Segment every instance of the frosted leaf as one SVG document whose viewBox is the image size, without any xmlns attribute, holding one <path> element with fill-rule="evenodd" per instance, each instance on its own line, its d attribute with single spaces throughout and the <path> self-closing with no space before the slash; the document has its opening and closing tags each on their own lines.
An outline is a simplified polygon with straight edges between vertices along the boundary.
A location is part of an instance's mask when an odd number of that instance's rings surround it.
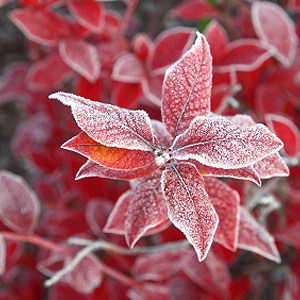
<svg viewBox="0 0 300 300">
<path fill-rule="evenodd" d="M 144 167 L 152 162 L 154 162 L 155 158 L 153 152 L 147 151 L 123 149 L 125 148 L 108 147 L 100 144 L 87 135 L 84 131 L 75 136 L 63 144 L 62 148 L 76 152 L 98 163 L 103 166 L 110 168 L 123 170 L 127 170 Z"/>
<path fill-rule="evenodd" d="M 244 207 L 240 207 L 240 211 L 241 215 L 240 218 L 240 222 L 238 242 L 238 247 L 242 249 L 254 252 L 267 258 L 278 263 L 282 262 L 281 261 L 280 256 L 275 244 L 274 237 L 260 224 L 256 220 Z"/>
<path fill-rule="evenodd" d="M 118 58 L 113 67 L 112 75 L 111 76 L 114 80 L 123 82 L 132 83 L 140 83 L 144 74 L 144 70 L 142 65 L 140 61 L 134 54 L 130 53 L 127 53 Z"/>
<path fill-rule="evenodd" d="M 205 118 L 204 116 L 195 118 L 186 132 L 175 139 L 172 153 L 173 157 L 181 160 L 185 160 L 191 158 L 198 160 L 202 164 L 218 168 L 231 169 L 245 167 L 249 166 L 269 155 L 274 153 L 282 148 L 283 144 L 275 135 L 271 133 L 267 127 L 261 124 L 257 124 L 249 127 L 243 127 L 235 125 L 223 117 Z"/>
<path fill-rule="evenodd" d="M 101 284 L 103 277 L 102 272 L 102 268 L 101 264 L 99 260 L 95 255 L 90 253 L 81 260 L 78 265 L 75 266 L 75 268 L 64 276 L 64 280 L 78 292 L 82 294 L 89 294 L 93 292 L 95 288 Z M 72 260 L 68 256 L 65 261 L 65 266 Z"/>
<path fill-rule="evenodd" d="M 238 236 L 238 232 L 240 217 L 240 211 L 239 207 L 240 199 L 239 194 L 225 183 L 215 178 L 211 177 L 204 177 L 205 188 L 217 213 L 219 217 L 219 225 L 214 237 L 214 240 L 230 250 L 235 251 L 237 247 Z"/>
<path fill-rule="evenodd" d="M 100 199 L 102 200 L 92 200 L 87 203 L 85 213 L 85 218 L 90 228 L 95 235 L 102 238 L 105 238 L 105 235 L 103 233 L 103 229 L 109 215 L 112 210 L 113 206 L 111 202 L 105 199 Z"/>
<path fill-rule="evenodd" d="M 222 52 L 222 55 L 218 62 L 214 66 L 214 72 L 221 73 L 229 73 L 233 71 L 249 72 L 253 71 L 257 69 L 268 59 L 273 56 L 273 52 L 269 49 L 268 45 L 253 38 L 245 38 L 231 42 L 225 46 Z"/>
<path fill-rule="evenodd" d="M 125 234 L 125 223 L 127 216 L 127 212 L 131 197 L 132 197 L 132 191 L 128 190 L 120 196 L 118 200 L 114 206 L 113 209 L 110 214 L 106 224 L 103 230 L 106 232 L 118 234 Z"/>
<path fill-rule="evenodd" d="M 260 186 L 261 184 L 260 178 L 258 174 L 255 169 L 251 166 L 235 169 L 229 169 L 215 168 L 201 164 L 201 163 L 193 159 L 190 159 L 189 162 L 190 162 L 196 166 L 201 175 L 206 176 L 210 176 L 219 177 L 240 179 L 245 180 L 249 180 L 255 183 Z"/>
<path fill-rule="evenodd" d="M 130 180 L 146 176 L 150 174 L 159 168 L 159 167 L 154 161 L 142 167 L 128 170 L 120 170 L 108 168 L 101 165 L 93 161 L 88 160 L 85 164 L 81 166 L 76 175 L 76 180 L 88 177 L 98 177 L 115 179 L 124 180 Z"/>
<path fill-rule="evenodd" d="M 147 255 L 139 256 L 135 261 L 131 271 L 134 277 L 138 281 L 159 281 L 167 279 L 177 273 L 182 267 L 186 260 L 187 250 L 181 249 L 175 249 L 177 250 L 164 251 L 157 253 Z"/>
<path fill-rule="evenodd" d="M 207 257 L 203 262 L 199 263 L 194 255 L 188 255 L 187 259 L 183 267 L 183 271 L 192 282 L 199 286 L 206 291 L 224 299 L 226 299 L 226 295 L 228 295 L 228 290 L 230 282 L 230 275 L 228 267 L 223 261 L 214 255 L 212 251 L 210 251 L 207 256 Z"/>
<path fill-rule="evenodd" d="M 132 288 L 131 288 L 126 292 L 126 296 L 131 300 L 146 300 L 153 299 L 166 300 L 170 300 L 169 293 L 169 287 L 165 284 L 156 284 L 148 282 L 140 284 L 144 289 L 148 291 L 147 296 L 145 292 L 142 293 L 140 290 Z"/>
<path fill-rule="evenodd" d="M 149 70 L 152 75 L 164 74 L 165 70 L 173 63 L 180 59 L 183 54 L 191 47 L 194 39 L 195 31 L 193 28 L 183 27 L 177 27 L 170 29 L 166 30 L 161 33 L 150 46 L 146 62 L 147 69 Z"/>
<path fill-rule="evenodd" d="M 34 192 L 23 179 L 23 178 L 5 170 L 0 170 L 0 189 L 1 193 L 0 198 L 0 209 L 1 219 L 6 226 L 15 231 L 21 234 L 29 234 L 33 232 L 37 224 L 40 212 L 40 203 L 37 196 Z"/>
<path fill-rule="evenodd" d="M 161 188 L 161 170 L 157 170 L 157 171 L 148 176 L 140 179 L 136 179 L 135 187 L 134 187 L 128 208 L 126 221 L 125 223 L 127 244 L 132 248 L 138 240 L 147 230 L 156 226 L 167 219 L 168 219 L 167 208 L 163 196 Z"/>
<path fill-rule="evenodd" d="M 103 230 L 106 232 L 125 235 L 126 233 L 125 222 L 127 217 L 128 207 L 132 196 L 132 192 L 133 191 L 129 190 L 120 196 L 111 213 Z M 144 235 L 148 235 L 156 233 L 166 229 L 168 226 L 169 228 L 170 222 L 168 218 L 167 219 L 163 221 L 156 226 L 148 229 L 144 234 Z"/>
<path fill-rule="evenodd" d="M 194 246 L 199 261 L 204 260 L 208 252 L 218 225 L 218 216 L 213 206 L 205 189 L 203 178 L 194 166 L 189 163 L 181 163 L 177 164 L 168 164 L 168 168 L 163 171 L 162 182 L 162 188 L 167 204 L 169 217 L 172 223 L 183 232 L 188 240 Z"/>
<path fill-rule="evenodd" d="M 68 8 L 76 18 L 76 21 L 86 28 L 90 31 L 98 33 L 101 29 L 101 28 L 103 21 L 103 8 L 101 3 L 91 0 L 87 0 L 83 1 L 79 0 L 69 0 L 65 3 L 68 5 Z"/>
<path fill-rule="evenodd" d="M 288 168 L 284 161 L 278 153 L 274 153 L 274 154 L 268 156 L 260 161 L 256 162 L 253 166 L 257 173 L 261 179 L 268 179 L 272 177 L 278 176 L 282 177 L 289 176 L 290 173 Z"/>
<path fill-rule="evenodd" d="M 251 116 L 246 115 L 242 114 L 237 114 L 233 116 L 225 116 L 225 118 L 236 125 L 245 127 L 249 127 L 256 124 L 256 123 Z"/>
<path fill-rule="evenodd" d="M 49 96 L 50 99 L 59 99 L 63 104 L 71 106 L 74 117 L 79 127 L 84 131 L 92 138 L 101 144 L 110 147 L 114 147 L 139 150 L 152 150 L 153 148 L 154 138 L 149 117 L 145 111 L 134 110 L 129 110 L 108 104 L 92 101 L 70 93 L 58 92 Z"/>
<path fill-rule="evenodd" d="M 205 116 L 209 114 L 210 110 L 210 104 L 212 77 L 212 58 L 210 53 L 209 46 L 203 34 L 197 33 L 197 38 L 195 43 L 189 51 L 185 53 L 183 57 L 168 69 L 165 74 L 162 99 L 162 119 L 169 133 L 174 137 L 186 130 L 193 119 L 197 116 Z"/>
<path fill-rule="evenodd" d="M 71 38 L 64 40 L 60 40 L 59 45 L 59 52 L 61 57 L 65 63 L 81 75 L 91 82 L 95 82 L 98 77 L 99 77 L 100 73 L 100 68 L 98 54 L 95 46 L 89 43 L 84 40 L 77 38 Z"/>
<path fill-rule="evenodd" d="M 285 10 L 278 5 L 267 1 L 257 1 L 252 4 L 251 10 L 251 14 L 253 26 L 256 33 L 258 37 L 262 40 L 266 42 L 271 46 L 275 53 L 276 58 L 283 64 L 287 67 L 291 66 L 295 59 L 297 50 L 298 40 L 294 22 L 285 11 Z"/>
</svg>

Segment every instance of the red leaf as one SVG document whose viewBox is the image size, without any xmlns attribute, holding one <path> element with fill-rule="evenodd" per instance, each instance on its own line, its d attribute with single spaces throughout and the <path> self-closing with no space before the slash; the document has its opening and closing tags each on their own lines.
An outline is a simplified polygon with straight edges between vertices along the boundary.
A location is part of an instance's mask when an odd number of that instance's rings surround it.
<svg viewBox="0 0 300 300">
<path fill-rule="evenodd" d="M 140 61 L 134 54 L 130 53 L 127 53 L 123 55 L 115 62 L 112 73 L 112 79 L 123 82 L 132 83 L 140 83 L 142 78 L 144 75 L 144 70 L 142 65 Z"/>
<path fill-rule="evenodd" d="M 151 120 L 151 122 L 154 134 L 158 139 L 161 144 L 162 147 L 167 149 L 171 147 L 171 140 L 172 138 L 168 131 L 166 129 L 163 123 L 157 120 Z"/>
<path fill-rule="evenodd" d="M 190 0 L 182 3 L 181 3 L 175 7 L 172 11 L 178 18 L 185 19 L 191 21 L 197 21 L 203 18 L 210 17 L 214 17 L 218 16 L 218 11 L 215 7 L 203 0 Z"/>
<path fill-rule="evenodd" d="M 117 13 L 113 11 L 111 11 L 105 10 L 105 16 L 104 21 L 105 19 L 104 26 L 104 31 L 105 33 L 113 35 L 114 34 L 118 34 L 120 31 L 122 17 Z"/>
<path fill-rule="evenodd" d="M 224 48 L 229 41 L 227 34 L 224 28 L 220 25 L 218 21 L 214 20 L 212 20 L 205 29 L 204 33 L 206 37 L 207 41 L 210 46 L 210 50 L 212 55 L 214 64 L 215 64 L 219 61 L 222 54 Z"/>
<path fill-rule="evenodd" d="M 79 23 L 83 26 L 89 30 L 93 32 L 99 33 L 101 29 L 102 22 L 104 21 L 102 14 L 102 12 L 103 8 L 101 3 L 91 0 L 68 0 L 67 3 L 69 9 L 76 18 Z"/>
<path fill-rule="evenodd" d="M 267 124 L 274 133 L 283 141 L 284 145 L 284 150 L 288 156 L 293 157 L 298 155 L 300 151 L 300 132 L 296 125 L 290 120 L 287 118 L 283 116 L 272 114 L 266 114 L 265 119 Z"/>
<path fill-rule="evenodd" d="M 160 34 L 152 44 L 149 51 L 146 63 L 149 70 L 155 75 L 164 73 L 167 67 L 168 67 L 179 59 L 192 45 L 194 38 L 195 30 L 190 28 L 182 27 L 177 27 L 165 31 Z"/>
<path fill-rule="evenodd" d="M 78 292 L 84 294 L 88 294 L 93 292 L 95 288 L 101 284 L 103 275 L 102 274 L 102 268 L 101 264 L 98 259 L 94 254 L 90 254 L 84 257 L 76 267 L 70 272 L 66 274 L 64 279 Z M 66 265 L 70 262 L 71 258 L 66 258 L 65 265 Z"/>
<path fill-rule="evenodd" d="M 246 167 L 251 165 L 267 156 L 276 152 L 283 146 L 282 142 L 273 134 L 269 130 L 266 126 L 259 124 L 248 127 L 242 127 L 234 124 L 220 116 L 211 118 L 199 117 L 195 118 L 187 131 L 175 140 L 172 153 L 174 158 L 183 160 L 191 158 L 198 160 L 202 164 L 218 168 L 230 169 L 237 168 Z"/>
<path fill-rule="evenodd" d="M 274 54 L 279 61 L 287 67 L 291 66 L 295 59 L 296 53 L 297 52 L 298 38 L 295 30 L 295 26 L 293 21 L 285 11 L 277 4 L 266 1 L 257 1 L 252 4 L 251 13 L 252 20 L 253 26 L 258 37 L 269 44 L 275 52 Z"/>
<path fill-rule="evenodd" d="M 157 171 L 146 177 L 140 179 L 136 179 L 129 205 L 128 207 L 127 216 L 125 223 L 127 244 L 132 248 L 138 240 L 147 230 L 160 224 L 168 218 L 167 209 L 163 196 L 161 188 L 161 170 L 157 170 Z"/>
<path fill-rule="evenodd" d="M 244 38 L 231 42 L 224 47 L 222 56 L 219 60 L 214 66 L 214 72 L 225 73 L 235 71 L 250 72 L 255 70 L 261 66 L 264 62 L 270 58 L 273 54 L 268 47 L 260 42 L 256 39 Z"/>
<path fill-rule="evenodd" d="M 169 164 L 167 169 L 163 171 L 162 182 L 162 187 L 168 208 L 169 217 L 173 224 L 183 232 L 196 251 L 199 261 L 204 260 L 208 252 L 218 225 L 218 217 L 206 191 L 203 178 L 194 166 L 189 163 L 180 163 L 176 165 Z"/>
<path fill-rule="evenodd" d="M 237 247 L 238 235 L 239 224 L 240 218 L 240 212 L 239 207 L 240 199 L 239 194 L 225 183 L 215 178 L 211 177 L 205 177 L 204 180 L 206 190 L 217 213 L 219 217 L 219 225 L 213 239 L 225 247 L 232 251 L 235 251 Z"/>
<path fill-rule="evenodd" d="M 4 224 L 11 229 L 21 234 L 29 234 L 33 232 L 36 226 L 39 217 L 40 211 L 40 204 L 38 199 L 36 195 L 27 184 L 21 177 L 7 171 L 3 170 L 0 173 L 0 188 L 1 192 L 0 201 L 0 206 L 1 218 Z"/>
<path fill-rule="evenodd" d="M 276 176 L 289 176 L 290 172 L 289 173 L 289 169 L 281 157 L 278 153 L 275 153 L 268 156 L 260 161 L 256 162 L 253 166 L 255 170 L 261 179 L 267 179 Z"/>
<path fill-rule="evenodd" d="M 33 89 L 40 90 L 53 88 L 58 86 L 68 79 L 73 75 L 74 71 L 67 66 L 62 60 L 58 54 L 54 54 L 46 57 L 45 59 L 38 61 L 31 66 L 27 75 L 26 80 L 29 87 Z"/>
<path fill-rule="evenodd" d="M 227 265 L 214 255 L 212 251 L 210 251 L 207 257 L 203 262 L 199 263 L 196 259 L 194 255 L 189 255 L 187 260 L 183 266 L 183 271 L 191 280 L 193 282 L 208 292 L 214 294 L 222 299 L 226 299 L 228 294 L 228 290 L 230 281 L 230 274 Z"/>
<path fill-rule="evenodd" d="M 154 138 L 149 117 L 145 111 L 132 111 L 111 105 L 93 101 L 68 93 L 59 92 L 49 96 L 50 99 L 59 99 L 63 104 L 71 106 L 76 121 L 80 128 L 93 138 L 96 141 L 109 147 L 115 147 L 136 150 L 142 150 L 146 151 L 153 150 Z"/>
<path fill-rule="evenodd" d="M 255 183 L 260 186 L 261 185 L 260 178 L 255 169 L 251 166 L 235 169 L 229 169 L 215 168 L 208 166 L 204 165 L 193 159 L 190 159 L 189 162 L 190 162 L 196 166 L 201 175 L 206 176 L 210 176 L 219 177 L 240 179 L 245 180 L 249 180 Z"/>
<path fill-rule="evenodd" d="M 177 249 L 176 250 L 164 251 L 157 253 L 146 255 L 140 256 L 136 259 L 132 268 L 132 273 L 134 277 L 137 281 L 161 281 L 167 279 L 177 273 L 181 268 L 185 262 L 186 258 L 187 250 Z"/>
<path fill-rule="evenodd" d="M 161 106 L 162 87 L 163 85 L 163 77 L 164 76 L 160 75 L 155 77 L 145 76 L 142 79 L 142 90 L 145 97 L 152 103 L 150 103 L 151 107 L 154 104 L 159 107 Z"/>
<path fill-rule="evenodd" d="M 4 239 L 1 234 L 0 237 L 0 275 L 3 275 L 5 273 L 6 259 L 6 244 Z"/>
<path fill-rule="evenodd" d="M 137 106 L 137 104 L 141 98 L 142 94 L 142 89 L 140 84 L 136 83 L 117 82 L 114 86 L 112 92 L 112 96 L 114 104 L 120 107 L 127 108 L 131 108 Z"/>
<path fill-rule="evenodd" d="M 278 263 L 282 262 L 281 261 L 280 256 L 277 249 L 274 241 L 274 237 L 270 235 L 270 234 L 263 226 L 259 224 L 251 214 L 243 207 L 241 207 L 240 227 L 239 229 L 238 246 L 239 248 L 251 251 L 263 256 Z"/>
<path fill-rule="evenodd" d="M 125 222 L 127 217 L 128 207 L 132 196 L 132 192 L 133 191 L 129 190 L 120 196 L 111 213 L 103 230 L 106 232 L 125 235 L 126 233 Z M 153 228 L 149 228 L 144 234 L 144 235 L 148 235 L 156 233 L 161 231 L 169 227 L 170 223 L 169 219 L 167 219 Z"/>
<path fill-rule="evenodd" d="M 46 10 L 40 9 L 36 10 L 28 8 L 23 8 L 12 11 L 9 16 L 14 23 L 23 31 L 27 38 L 37 43 L 42 44 L 48 46 L 52 46 L 56 44 L 61 37 L 69 36 L 72 34 L 70 22 L 66 19 L 58 15 Z"/>
<path fill-rule="evenodd" d="M 88 136 L 85 132 L 81 132 L 76 136 L 72 138 L 63 144 L 62 148 L 76 152 L 96 162 L 105 167 L 110 168 L 122 170 L 129 170 L 143 167 L 154 161 L 155 157 L 154 153 L 149 151 L 135 150 L 123 149 L 125 148 L 108 147 L 100 144 Z"/>
<path fill-rule="evenodd" d="M 171 134 L 174 137 L 186 130 L 193 119 L 197 116 L 205 116 L 209 114 L 210 110 L 211 83 L 212 79 L 212 59 L 210 54 L 209 47 L 204 36 L 197 32 L 197 39 L 193 47 L 177 62 L 166 71 L 163 88 L 162 105 L 162 119 L 167 129 Z"/>
<path fill-rule="evenodd" d="M 100 68 L 98 54 L 95 46 L 81 39 L 77 38 L 68 38 L 70 39 L 61 40 L 59 43 L 59 52 L 61 57 L 65 63 L 81 75 L 91 82 L 94 82 L 99 76 L 100 72 Z"/>
<path fill-rule="evenodd" d="M 293 224 L 288 226 L 284 229 L 276 232 L 277 233 L 274 233 L 275 238 L 283 242 L 293 246 L 293 247 L 300 248 L 300 222 L 297 222 Z"/>
<path fill-rule="evenodd" d="M 113 207 L 112 203 L 110 201 L 103 199 L 99 200 L 92 200 L 87 203 L 85 213 L 86 220 L 89 225 L 90 228 L 95 235 L 103 238 L 103 229 L 106 223 L 108 217 Z"/>
<path fill-rule="evenodd" d="M 134 169 L 126 170 L 118 170 L 105 167 L 94 162 L 89 159 L 79 170 L 76 175 L 76 180 L 88 177 L 98 177 L 115 179 L 124 180 L 129 180 L 143 177 L 148 175 L 157 170 L 159 166 L 154 162 L 152 162 L 147 165 L 143 167 Z"/>
</svg>

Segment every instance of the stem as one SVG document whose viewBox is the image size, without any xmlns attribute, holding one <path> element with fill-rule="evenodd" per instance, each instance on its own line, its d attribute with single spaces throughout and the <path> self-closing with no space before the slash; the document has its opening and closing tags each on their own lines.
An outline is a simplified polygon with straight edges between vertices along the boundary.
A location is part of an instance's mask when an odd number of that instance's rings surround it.
<svg viewBox="0 0 300 300">
<path fill-rule="evenodd" d="M 45 239 L 41 237 L 34 235 L 22 235 L 11 232 L 1 231 L 0 234 L 4 239 L 27 242 L 37 245 L 52 251 L 70 256 L 73 256 L 73 252 L 51 241 Z"/>
<path fill-rule="evenodd" d="M 139 1 L 140 0 L 128 0 L 130 1 L 128 5 L 124 15 L 123 18 L 121 26 L 121 35 L 124 35 L 126 32 L 128 28 L 129 23 L 132 15 Z"/>
<path fill-rule="evenodd" d="M 189 246 L 191 244 L 186 240 L 184 240 L 173 242 L 168 243 L 161 245 L 145 247 L 136 247 L 132 249 L 130 249 L 123 247 L 104 241 L 93 241 L 85 239 L 77 238 L 71 238 L 70 237 L 69 242 L 73 244 L 85 246 L 89 246 L 93 247 L 93 250 L 103 250 L 115 252 L 126 255 L 147 254 L 155 253 L 170 250 L 172 250 Z"/>
</svg>

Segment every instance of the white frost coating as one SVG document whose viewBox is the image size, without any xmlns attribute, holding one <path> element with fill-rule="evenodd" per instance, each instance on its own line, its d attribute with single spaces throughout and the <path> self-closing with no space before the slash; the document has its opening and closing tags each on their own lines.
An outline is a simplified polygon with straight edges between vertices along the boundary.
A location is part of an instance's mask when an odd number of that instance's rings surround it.
<svg viewBox="0 0 300 300">
<path fill-rule="evenodd" d="M 71 93 L 59 92 L 50 95 L 49 99 L 57 99 L 66 105 L 71 106 L 74 117 L 79 127 L 89 135 L 93 139 L 103 145 L 110 147 L 115 147 L 136 150 L 145 150 L 143 151 L 153 150 L 154 146 L 154 137 L 149 116 L 145 111 L 135 110 L 137 111 L 125 109 L 112 105 L 89 100 Z"/>
<path fill-rule="evenodd" d="M 251 16 L 254 29 L 258 37 L 262 40 L 266 42 L 273 48 L 275 53 L 275 57 L 286 67 L 290 67 L 294 61 L 296 56 L 297 50 L 298 38 L 296 32 L 294 23 L 285 10 L 278 5 L 267 1 L 257 1 L 252 4 L 251 11 Z M 282 53 L 282 50 L 286 51 L 288 49 L 288 53 Z"/>
<path fill-rule="evenodd" d="M 186 130 L 193 119 L 197 116 L 205 116 L 209 114 L 210 110 L 211 87 L 212 81 L 212 58 L 210 53 L 210 49 L 205 37 L 201 33 L 197 32 L 197 38 L 195 43 L 189 51 L 184 54 L 182 58 L 175 63 L 166 71 L 163 84 L 162 103 L 162 119 L 165 124 L 168 131 L 174 137 Z"/>
<path fill-rule="evenodd" d="M 188 129 L 181 135 L 176 138 L 173 145 L 172 157 L 182 160 L 192 158 L 197 160 L 204 165 L 226 169 L 232 169 L 250 166 L 267 156 L 276 152 L 283 147 L 283 143 L 265 126 L 261 124 L 256 124 L 255 126 L 245 127 L 238 126 L 232 123 L 223 117 L 210 118 L 202 117 L 196 117 L 193 121 Z"/>
<path fill-rule="evenodd" d="M 193 165 L 189 163 L 180 163 L 177 165 L 169 165 L 169 167 L 163 171 L 162 180 L 162 190 L 167 204 L 169 217 L 172 223 L 185 234 L 186 238 L 193 246 L 197 254 L 199 262 L 205 259 L 212 243 L 214 235 L 218 227 L 219 219 L 217 214 L 205 190 L 203 178 Z"/>
</svg>

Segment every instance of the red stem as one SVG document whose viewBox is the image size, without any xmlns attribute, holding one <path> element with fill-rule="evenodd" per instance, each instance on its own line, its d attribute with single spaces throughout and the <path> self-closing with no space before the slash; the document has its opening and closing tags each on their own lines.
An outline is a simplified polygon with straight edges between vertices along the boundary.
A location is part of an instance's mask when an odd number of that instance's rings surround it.
<svg viewBox="0 0 300 300">
<path fill-rule="evenodd" d="M 64 247 L 36 235 L 22 235 L 12 232 L 4 231 L 0 231 L 0 235 L 5 239 L 17 241 L 28 242 L 40 246 L 49 250 L 64 254 L 68 256 L 74 257 L 74 252 Z M 146 289 L 134 280 L 131 278 L 106 265 L 101 262 L 102 267 L 102 271 L 107 275 L 139 291 L 145 295 L 149 300 L 159 300 L 153 293 Z"/>
<path fill-rule="evenodd" d="M 121 35 L 124 35 L 126 32 L 132 15 L 134 10 L 139 2 L 139 0 L 131 0 L 128 5 L 126 9 L 125 14 L 124 14 L 121 26 Z"/>
</svg>

